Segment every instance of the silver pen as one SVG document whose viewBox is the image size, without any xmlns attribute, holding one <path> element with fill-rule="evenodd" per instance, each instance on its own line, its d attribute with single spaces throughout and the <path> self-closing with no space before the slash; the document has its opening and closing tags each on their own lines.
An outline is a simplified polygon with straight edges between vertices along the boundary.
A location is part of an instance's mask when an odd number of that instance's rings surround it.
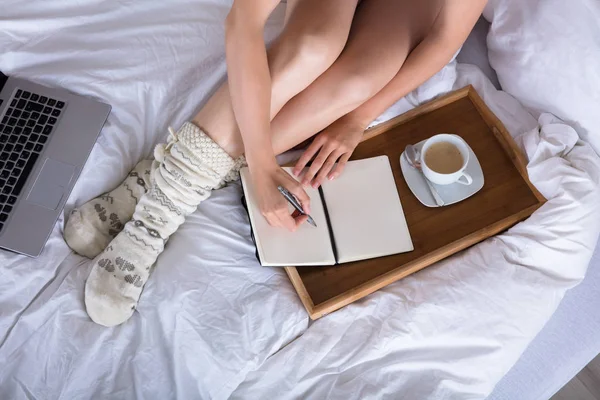
<svg viewBox="0 0 600 400">
<path fill-rule="evenodd" d="M 307 215 L 308 217 L 307 222 L 312 225 L 312 226 L 317 227 L 317 226 L 313 218 L 309 215 L 305 213 L 302 207 L 297 200 L 293 194 L 288 191 L 288 190 L 281 186 L 278 186 L 278 189 L 280 192 L 293 207 L 299 212 L 303 215 Z"/>
</svg>

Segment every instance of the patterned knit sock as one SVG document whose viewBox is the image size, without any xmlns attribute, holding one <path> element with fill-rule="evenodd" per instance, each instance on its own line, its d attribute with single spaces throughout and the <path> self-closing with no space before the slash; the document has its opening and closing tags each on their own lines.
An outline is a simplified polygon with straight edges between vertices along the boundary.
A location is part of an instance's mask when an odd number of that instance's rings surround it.
<svg viewBox="0 0 600 400">
<path fill-rule="evenodd" d="M 64 237 L 69 247 L 79 254 L 91 258 L 96 257 L 123 228 L 125 223 L 131 219 L 137 202 L 150 186 L 152 160 L 141 160 L 117 188 L 96 198 L 73 210 L 65 226 Z"/>
<path fill-rule="evenodd" d="M 238 180 L 240 176 L 239 173 L 240 169 L 248 165 L 244 155 L 242 155 L 234 160 L 234 165 L 224 178 L 223 181 L 225 183 L 233 182 Z"/>
<path fill-rule="evenodd" d="M 194 211 L 200 202 L 208 198 L 212 189 L 222 184 L 223 180 L 234 165 L 234 160 L 196 126 L 186 122 L 177 133 L 171 132 L 170 144 L 158 146 L 154 153 L 159 165 L 154 173 L 152 185 L 147 193 L 142 196 L 131 219 L 123 229 L 96 259 L 85 288 L 85 301 L 88 314 L 96 323 L 106 326 L 113 326 L 124 322 L 133 314 L 145 283 L 149 276 L 150 270 L 168 239 L 184 221 L 185 217 Z"/>
</svg>

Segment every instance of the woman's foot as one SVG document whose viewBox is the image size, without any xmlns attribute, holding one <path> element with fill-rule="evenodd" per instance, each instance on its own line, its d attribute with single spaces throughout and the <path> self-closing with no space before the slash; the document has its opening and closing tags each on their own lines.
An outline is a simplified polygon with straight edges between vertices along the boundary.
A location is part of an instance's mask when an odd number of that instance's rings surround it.
<svg viewBox="0 0 600 400">
<path fill-rule="evenodd" d="M 92 259 L 105 249 L 109 243 L 123 228 L 126 222 L 131 219 L 137 203 L 150 186 L 152 164 L 153 160 L 141 160 L 117 188 L 90 201 L 72 211 L 65 225 L 64 237 L 69 247 L 77 253 Z"/>
<path fill-rule="evenodd" d="M 196 126 L 190 123 L 185 123 L 176 135 L 173 131 L 168 145 L 158 147 L 155 153 L 157 167 L 153 174 L 152 183 L 147 193 L 142 195 L 130 221 L 126 223 L 124 228 L 95 260 L 85 288 L 85 301 L 88 314 L 96 323 L 106 326 L 113 326 L 124 322 L 132 315 L 152 267 L 168 239 L 184 221 L 186 216 L 193 212 L 202 201 L 208 198 L 212 189 L 221 186 L 224 179 L 236 164 L 232 158 Z"/>
</svg>

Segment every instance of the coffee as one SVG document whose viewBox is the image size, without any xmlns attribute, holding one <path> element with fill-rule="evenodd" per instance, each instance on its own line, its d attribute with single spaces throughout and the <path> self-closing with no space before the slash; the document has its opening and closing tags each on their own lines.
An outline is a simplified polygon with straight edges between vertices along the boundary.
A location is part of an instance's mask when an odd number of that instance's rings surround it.
<svg viewBox="0 0 600 400">
<path fill-rule="evenodd" d="M 454 144 L 447 142 L 438 142 L 431 145 L 426 151 L 424 157 L 425 164 L 432 170 L 438 173 L 445 174 L 450 174 L 460 170 L 464 162 L 461 152 Z"/>
</svg>

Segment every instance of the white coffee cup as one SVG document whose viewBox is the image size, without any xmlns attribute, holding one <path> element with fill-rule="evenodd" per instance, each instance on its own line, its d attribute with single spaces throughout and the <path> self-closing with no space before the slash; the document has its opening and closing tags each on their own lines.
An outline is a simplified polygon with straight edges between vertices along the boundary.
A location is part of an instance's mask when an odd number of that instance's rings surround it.
<svg viewBox="0 0 600 400">
<path fill-rule="evenodd" d="M 420 157 L 421 168 L 426 178 L 433 183 L 440 185 L 447 185 L 455 183 L 459 183 L 464 185 L 468 185 L 472 184 L 473 180 L 469 174 L 465 172 L 469 159 L 469 148 L 465 141 L 459 136 L 452 134 L 438 134 L 428 139 L 424 144 L 421 150 Z M 425 154 L 434 143 L 446 142 L 455 146 L 461 153 L 463 160 L 461 168 L 454 172 L 450 173 L 441 173 L 434 171 L 428 167 L 425 161 Z"/>
</svg>

